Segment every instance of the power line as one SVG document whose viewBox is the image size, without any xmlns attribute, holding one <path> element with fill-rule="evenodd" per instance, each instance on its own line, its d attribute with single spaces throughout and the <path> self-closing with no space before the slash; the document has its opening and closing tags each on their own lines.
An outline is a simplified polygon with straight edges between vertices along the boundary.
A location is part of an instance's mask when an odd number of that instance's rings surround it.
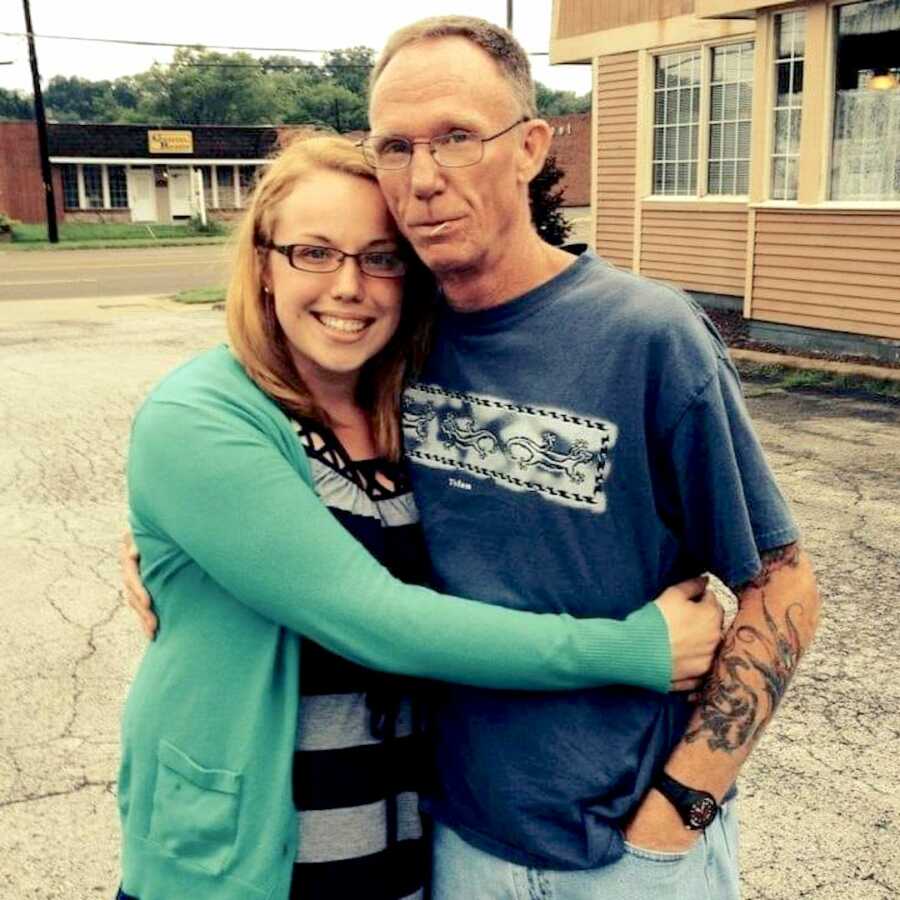
<svg viewBox="0 0 900 900">
<path fill-rule="evenodd" d="M 262 47 L 219 45 L 195 43 L 181 43 L 161 42 L 127 39 L 116 39 L 66 35 L 44 34 L 21 32 L 0 31 L 0 35 L 12 37 L 29 37 L 43 39 L 129 45 L 136 46 L 179 48 L 184 47 L 202 47 L 206 49 L 284 53 L 308 53 L 323 54 L 332 51 L 315 49 Z"/>
<path fill-rule="evenodd" d="M 116 39 L 79 36 L 47 34 L 40 34 L 25 32 L 0 31 L 0 35 L 11 37 L 29 37 L 42 39 L 87 42 L 136 46 L 176 48 L 190 47 L 217 50 L 246 51 L 276 53 L 300 53 L 323 54 L 334 52 L 330 49 L 290 48 L 244 46 L 195 43 L 177 43 L 148 41 L 129 39 Z M 537 51 L 527 53 L 531 56 L 549 56 L 549 51 Z"/>
</svg>

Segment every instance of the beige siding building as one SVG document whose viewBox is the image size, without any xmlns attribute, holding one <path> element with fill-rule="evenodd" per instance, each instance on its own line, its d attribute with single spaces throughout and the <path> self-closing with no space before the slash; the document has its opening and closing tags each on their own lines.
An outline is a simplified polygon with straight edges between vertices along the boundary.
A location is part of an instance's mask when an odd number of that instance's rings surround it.
<svg viewBox="0 0 900 900">
<path fill-rule="evenodd" d="M 594 82 L 591 183 L 593 231 L 598 252 L 613 263 L 743 309 L 754 336 L 779 342 L 861 350 L 900 360 L 900 0 L 815 0 L 777 4 L 760 0 L 554 0 L 551 62 L 591 62 Z"/>
</svg>

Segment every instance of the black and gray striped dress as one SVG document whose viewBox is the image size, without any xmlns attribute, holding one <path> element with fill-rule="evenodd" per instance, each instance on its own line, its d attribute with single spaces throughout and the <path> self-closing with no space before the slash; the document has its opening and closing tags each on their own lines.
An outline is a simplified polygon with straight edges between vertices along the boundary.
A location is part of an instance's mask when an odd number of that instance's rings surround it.
<svg viewBox="0 0 900 900">
<path fill-rule="evenodd" d="M 423 898 L 429 867 L 428 842 L 419 817 L 417 791 L 422 786 L 427 752 L 410 681 L 364 669 L 304 639 L 301 650 L 301 699 L 294 767 L 294 799 L 299 815 L 300 840 L 291 895 L 292 900 Z M 409 484 L 403 468 L 383 460 L 352 461 L 328 428 L 305 418 L 293 422 L 309 458 L 318 496 L 345 528 L 400 580 L 422 583 L 428 579 L 427 557 Z"/>
</svg>

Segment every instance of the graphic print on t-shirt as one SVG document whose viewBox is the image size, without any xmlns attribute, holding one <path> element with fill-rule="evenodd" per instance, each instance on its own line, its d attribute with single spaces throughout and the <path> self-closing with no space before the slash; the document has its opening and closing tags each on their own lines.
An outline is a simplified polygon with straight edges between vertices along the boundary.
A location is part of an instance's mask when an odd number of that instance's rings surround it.
<svg viewBox="0 0 900 900">
<path fill-rule="evenodd" d="M 538 492 L 553 502 L 605 512 L 606 507 L 604 485 L 610 470 L 610 454 L 619 432 L 613 423 L 558 409 L 516 404 L 486 395 L 448 391 L 431 384 L 412 384 L 404 391 L 403 410 L 404 438 L 407 456 L 414 462 L 433 468 L 454 470 L 489 479 L 511 490 Z"/>
</svg>

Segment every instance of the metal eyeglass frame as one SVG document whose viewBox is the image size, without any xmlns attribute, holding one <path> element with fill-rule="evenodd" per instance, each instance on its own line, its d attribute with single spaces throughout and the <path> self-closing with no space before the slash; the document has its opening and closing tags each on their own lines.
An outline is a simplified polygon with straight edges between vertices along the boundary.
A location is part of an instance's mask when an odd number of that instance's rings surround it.
<svg viewBox="0 0 900 900">
<path fill-rule="evenodd" d="M 372 135 L 357 142 L 367 163 L 373 168 L 394 171 L 408 168 L 412 160 L 415 146 L 420 145 L 428 145 L 430 153 L 436 164 L 444 168 L 461 168 L 476 165 L 484 158 L 484 144 L 493 140 L 509 132 L 518 126 L 531 120 L 531 116 L 524 116 L 506 128 L 490 136 L 483 137 L 473 132 L 451 132 L 435 136 L 429 139 L 412 140 L 401 136 L 387 135 Z M 449 164 L 441 162 L 438 156 L 441 149 L 434 144 L 459 133 L 464 133 L 478 139 L 480 143 L 480 151 L 477 159 L 470 162 L 458 164 Z M 371 149 L 371 142 L 376 138 L 382 140 L 391 140 L 402 141 L 410 147 L 404 164 L 399 166 L 388 166 L 378 165 L 375 161 L 376 155 Z"/>
</svg>

